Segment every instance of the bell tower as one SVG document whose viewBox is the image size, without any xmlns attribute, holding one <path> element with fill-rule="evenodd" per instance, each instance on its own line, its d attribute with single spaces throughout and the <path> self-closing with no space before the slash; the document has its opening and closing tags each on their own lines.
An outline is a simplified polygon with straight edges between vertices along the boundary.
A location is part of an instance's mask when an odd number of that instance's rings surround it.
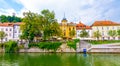
<svg viewBox="0 0 120 66">
<path fill-rule="evenodd" d="M 62 20 L 61 19 L 62 24 L 67 24 L 67 20 L 65 16 L 65 12 L 64 15 L 64 16 Z"/>
</svg>

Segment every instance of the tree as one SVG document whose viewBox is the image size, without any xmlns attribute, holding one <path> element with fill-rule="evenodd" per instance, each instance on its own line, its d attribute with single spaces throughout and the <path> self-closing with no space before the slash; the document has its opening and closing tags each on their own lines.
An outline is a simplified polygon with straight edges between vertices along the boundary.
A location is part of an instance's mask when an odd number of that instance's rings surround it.
<svg viewBox="0 0 120 66">
<path fill-rule="evenodd" d="M 60 29 L 59 24 L 58 24 L 56 19 L 55 18 L 55 13 L 52 11 L 51 13 L 50 11 L 46 9 L 46 10 L 41 11 L 41 16 L 40 14 L 42 21 L 41 20 L 42 25 L 41 23 L 41 29 L 43 32 L 43 38 L 44 40 L 48 39 L 53 36 L 59 36 L 60 34 Z"/>
<path fill-rule="evenodd" d="M 0 18 L 0 22 L 3 22 L 1 23 L 6 22 L 7 22 L 7 17 L 5 15 L 1 15 Z"/>
<path fill-rule="evenodd" d="M 88 37 L 89 36 L 88 32 L 84 29 L 80 32 L 80 37 L 85 38 L 83 37 Z"/>
<path fill-rule="evenodd" d="M 21 22 L 22 20 L 22 18 L 15 16 L 11 16 L 1 15 L 0 18 L 0 22 L 4 23 L 5 22 Z"/>
<path fill-rule="evenodd" d="M 32 42 L 35 36 L 35 35 L 40 33 L 40 27 L 38 19 L 38 15 L 35 13 L 33 13 L 29 11 L 29 12 L 24 13 L 24 17 L 23 20 L 24 24 L 21 25 L 22 35 L 26 41 Z"/>
<path fill-rule="evenodd" d="M 70 37 L 74 38 L 72 37 L 74 37 L 76 33 L 74 29 L 69 32 Z"/>
<path fill-rule="evenodd" d="M 98 41 L 100 36 L 101 38 L 101 35 L 99 31 L 95 31 L 93 34 L 94 37 L 97 38 Z"/>
<path fill-rule="evenodd" d="M 120 36 L 120 29 L 118 30 L 117 31 L 118 36 Z"/>
<path fill-rule="evenodd" d="M 109 30 L 108 33 L 109 36 L 114 37 L 118 34 L 117 33 L 116 30 Z M 113 37 L 113 39 L 114 39 L 114 38 Z"/>
<path fill-rule="evenodd" d="M 48 10 L 45 10 L 41 11 L 41 14 L 33 13 L 29 11 L 30 12 L 26 12 L 25 11 L 23 20 L 24 24 L 21 26 L 22 33 L 27 40 L 32 41 L 33 41 L 35 37 L 41 37 L 42 36 L 44 40 L 51 38 L 52 36 L 56 36 L 60 35 L 60 30 L 59 23 L 58 25 L 56 18 L 55 20 L 55 15 L 53 11 L 51 12 Z"/>
<path fill-rule="evenodd" d="M 6 36 L 5 32 L 1 31 L 0 30 L 0 35 L 1 43 L 2 43 L 5 36 Z"/>
</svg>

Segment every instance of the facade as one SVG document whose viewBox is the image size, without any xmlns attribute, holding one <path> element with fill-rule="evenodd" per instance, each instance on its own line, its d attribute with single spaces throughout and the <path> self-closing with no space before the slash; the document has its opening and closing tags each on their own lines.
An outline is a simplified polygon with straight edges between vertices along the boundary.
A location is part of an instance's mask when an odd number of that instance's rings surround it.
<svg viewBox="0 0 120 66">
<path fill-rule="evenodd" d="M 117 23 L 110 21 L 95 21 L 92 25 L 92 35 L 95 31 L 99 31 L 101 35 L 102 36 L 98 39 L 103 40 L 113 40 L 111 39 L 116 40 L 120 40 L 120 38 L 117 36 L 112 37 L 108 35 L 108 32 L 111 30 L 116 30 L 116 32 L 119 28 L 120 30 L 120 24 L 118 23 Z M 96 38 L 92 36 L 95 40 Z"/>
<path fill-rule="evenodd" d="M 20 27 L 21 23 L 0 23 L 0 31 L 1 31 L 5 32 L 6 36 L 3 40 L 3 42 L 11 40 L 15 40 L 15 41 L 19 40 L 19 36 L 21 35 Z"/>
<path fill-rule="evenodd" d="M 76 24 L 72 22 L 70 23 L 69 24 L 66 18 L 63 18 L 63 19 L 60 24 L 60 29 L 62 30 L 62 34 L 63 38 L 75 38 L 76 36 L 76 34 L 73 36 L 70 35 L 70 33 L 73 29 L 76 33 Z"/>
<path fill-rule="evenodd" d="M 91 35 L 92 29 L 91 27 L 86 25 L 81 22 L 78 22 L 80 23 L 76 25 L 76 38 L 81 39 L 85 39 L 83 40 L 87 39 L 85 40 L 91 39 Z M 79 36 L 81 35 L 80 34 L 83 29 L 87 30 L 85 31 L 88 32 L 88 37 L 83 38 Z"/>
</svg>

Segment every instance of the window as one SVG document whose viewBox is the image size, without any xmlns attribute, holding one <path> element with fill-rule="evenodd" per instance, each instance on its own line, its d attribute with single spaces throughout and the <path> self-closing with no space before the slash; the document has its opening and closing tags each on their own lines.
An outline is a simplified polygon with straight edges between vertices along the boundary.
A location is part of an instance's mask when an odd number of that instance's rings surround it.
<svg viewBox="0 0 120 66">
<path fill-rule="evenodd" d="M 96 27 L 97 29 L 98 31 L 98 27 Z"/>
<path fill-rule="evenodd" d="M 14 32 L 15 33 L 17 33 L 16 29 Z"/>
<path fill-rule="evenodd" d="M 71 28 L 69 28 L 69 31 L 71 31 Z"/>
<path fill-rule="evenodd" d="M 6 27 L 6 31 L 8 31 L 8 29 Z"/>
<path fill-rule="evenodd" d="M 109 27 L 107 27 L 107 30 L 109 30 Z"/>
<path fill-rule="evenodd" d="M 104 36 L 104 32 L 102 32 L 103 37 Z"/>
<path fill-rule="evenodd" d="M 114 25 L 112 28 L 114 29 Z"/>
<path fill-rule="evenodd" d="M 9 36 L 11 36 L 11 33 L 9 33 Z"/>
<path fill-rule="evenodd" d="M 74 31 L 74 26 L 73 29 Z"/>
<path fill-rule="evenodd" d="M 19 32 L 20 34 L 20 29 Z"/>
<path fill-rule="evenodd" d="M 11 27 L 9 30 L 10 31 L 12 31 Z"/>
<path fill-rule="evenodd" d="M 103 31 L 103 26 L 102 29 Z"/>
<path fill-rule="evenodd" d="M 7 38 L 5 38 L 5 41 L 7 41 Z"/>
<path fill-rule="evenodd" d="M 2 31 L 4 31 L 3 27 L 1 30 Z"/>
<path fill-rule="evenodd" d="M 66 35 L 64 31 L 64 37 Z"/>
<path fill-rule="evenodd" d="M 88 32 L 89 34 L 89 29 Z"/>
</svg>

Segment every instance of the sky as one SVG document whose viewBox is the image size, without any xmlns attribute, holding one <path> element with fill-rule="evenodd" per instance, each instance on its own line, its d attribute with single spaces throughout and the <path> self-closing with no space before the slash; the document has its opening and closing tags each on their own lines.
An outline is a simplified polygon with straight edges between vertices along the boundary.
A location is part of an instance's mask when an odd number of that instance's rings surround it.
<svg viewBox="0 0 120 66">
<path fill-rule="evenodd" d="M 13 15 L 11 14 L 16 13 L 16 16 L 21 17 L 23 17 L 23 12 L 26 12 L 31 11 L 36 13 L 40 13 L 43 9 L 49 9 L 50 11 L 54 11 L 55 13 L 56 18 L 58 21 L 58 23 L 59 21 L 60 23 L 64 16 L 64 12 L 65 14 L 66 19 L 67 17 L 68 22 L 70 22 L 79 23 L 80 21 L 85 24 L 90 25 L 96 21 L 101 20 L 109 20 L 120 23 L 120 0 L 0 0 L 0 15 Z"/>
</svg>

